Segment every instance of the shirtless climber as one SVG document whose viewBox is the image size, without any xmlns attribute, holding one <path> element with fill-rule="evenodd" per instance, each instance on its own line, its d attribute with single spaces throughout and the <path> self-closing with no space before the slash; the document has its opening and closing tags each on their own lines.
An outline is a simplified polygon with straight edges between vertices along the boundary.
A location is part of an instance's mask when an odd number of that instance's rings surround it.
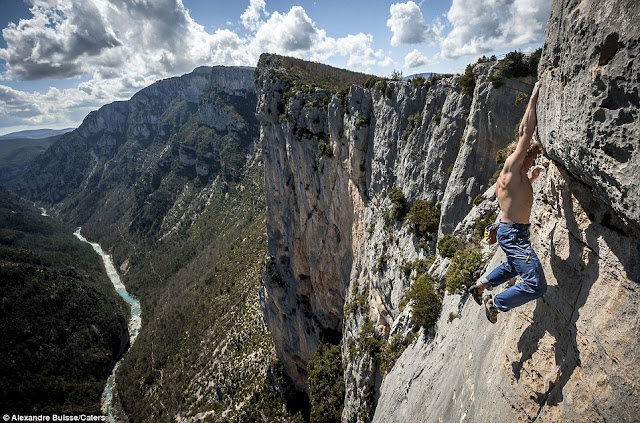
<svg viewBox="0 0 640 423">
<path fill-rule="evenodd" d="M 542 267 L 531 245 L 529 227 L 529 220 L 533 202 L 532 184 L 544 167 L 534 165 L 536 158 L 543 151 L 540 142 L 531 142 L 536 124 L 536 108 L 540 81 L 534 87 L 519 129 L 519 139 L 508 147 L 511 154 L 507 158 L 496 184 L 496 193 L 501 211 L 501 216 L 497 237 L 500 246 L 505 253 L 507 260 L 485 277 L 480 278 L 469 290 L 475 301 L 482 306 L 482 294 L 485 289 L 497 286 L 520 274 L 523 283 L 516 284 L 493 297 L 489 295 L 483 298 L 487 317 L 491 323 L 497 323 L 498 312 L 505 312 L 540 297 L 546 292 L 547 286 Z"/>
</svg>

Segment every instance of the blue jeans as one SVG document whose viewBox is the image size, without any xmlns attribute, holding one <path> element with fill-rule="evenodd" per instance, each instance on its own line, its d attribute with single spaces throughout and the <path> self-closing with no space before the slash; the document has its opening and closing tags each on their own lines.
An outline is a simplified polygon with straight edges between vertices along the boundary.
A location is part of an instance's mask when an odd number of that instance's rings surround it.
<svg viewBox="0 0 640 423">
<path fill-rule="evenodd" d="M 541 264 L 531 245 L 530 238 L 529 224 L 520 224 L 508 222 L 501 222 L 496 236 L 500 246 L 506 254 L 507 261 L 498 266 L 487 276 L 480 280 L 483 284 L 495 287 L 518 275 L 522 276 L 523 282 L 514 285 L 494 297 L 494 304 L 499 310 L 504 312 L 541 297 L 547 291 L 547 285 Z"/>
</svg>

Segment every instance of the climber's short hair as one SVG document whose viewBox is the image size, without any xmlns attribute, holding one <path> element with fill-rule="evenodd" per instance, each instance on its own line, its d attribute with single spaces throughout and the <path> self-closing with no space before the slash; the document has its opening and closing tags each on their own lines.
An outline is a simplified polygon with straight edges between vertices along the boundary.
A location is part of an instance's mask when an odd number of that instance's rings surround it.
<svg viewBox="0 0 640 423">
<path fill-rule="evenodd" d="M 536 155 L 540 155 L 544 153 L 543 147 L 541 143 L 537 141 L 532 141 L 527 151 L 527 156 Z M 515 141 L 507 146 L 507 157 L 513 153 L 517 147 L 518 141 Z"/>
</svg>

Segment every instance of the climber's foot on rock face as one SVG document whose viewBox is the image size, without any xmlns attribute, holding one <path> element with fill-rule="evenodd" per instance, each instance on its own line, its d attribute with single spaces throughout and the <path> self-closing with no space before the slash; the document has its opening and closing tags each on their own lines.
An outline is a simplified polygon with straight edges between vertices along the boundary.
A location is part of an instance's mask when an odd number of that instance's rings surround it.
<svg viewBox="0 0 640 423">
<path fill-rule="evenodd" d="M 482 295 L 481 288 L 478 284 L 471 286 L 468 290 L 469 294 L 473 297 L 474 301 L 479 305 L 482 305 Z"/>
<path fill-rule="evenodd" d="M 488 320 L 494 325 L 497 321 L 497 317 L 499 312 L 498 308 L 494 305 L 493 300 L 491 295 L 489 295 L 484 298 L 485 308 L 485 312 Z"/>
</svg>

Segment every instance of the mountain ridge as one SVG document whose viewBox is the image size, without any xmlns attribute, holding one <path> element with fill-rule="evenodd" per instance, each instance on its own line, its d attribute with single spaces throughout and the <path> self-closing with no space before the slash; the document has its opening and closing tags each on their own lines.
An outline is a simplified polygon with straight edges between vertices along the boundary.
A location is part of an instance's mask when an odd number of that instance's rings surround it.
<svg viewBox="0 0 640 423">
<path fill-rule="evenodd" d="M 63 134 L 71 131 L 76 128 L 65 128 L 57 130 L 51 129 L 44 129 L 26 130 L 8 133 L 0 136 L 0 141 L 8 139 L 38 139 L 47 138 Z"/>
<path fill-rule="evenodd" d="M 200 67 L 190 74 L 157 82 L 135 94 L 129 101 L 112 103 L 88 115 L 81 126 L 65 136 L 32 163 L 28 172 L 13 185 L 18 192 L 46 207 L 51 215 L 82 227 L 84 236 L 98 242 L 112 257 L 128 290 L 140 300 L 145 318 L 138 338 L 122 362 L 117 374 L 114 406 L 120 419 L 164 421 L 174 419 L 198 420 L 209 416 L 239 418 L 264 410 L 268 415 L 285 416 L 281 406 L 264 406 L 279 395 L 266 381 L 272 358 L 269 335 L 263 323 L 257 293 L 264 256 L 263 170 L 257 143 L 259 130 L 255 114 L 255 88 L 252 68 Z"/>
</svg>

